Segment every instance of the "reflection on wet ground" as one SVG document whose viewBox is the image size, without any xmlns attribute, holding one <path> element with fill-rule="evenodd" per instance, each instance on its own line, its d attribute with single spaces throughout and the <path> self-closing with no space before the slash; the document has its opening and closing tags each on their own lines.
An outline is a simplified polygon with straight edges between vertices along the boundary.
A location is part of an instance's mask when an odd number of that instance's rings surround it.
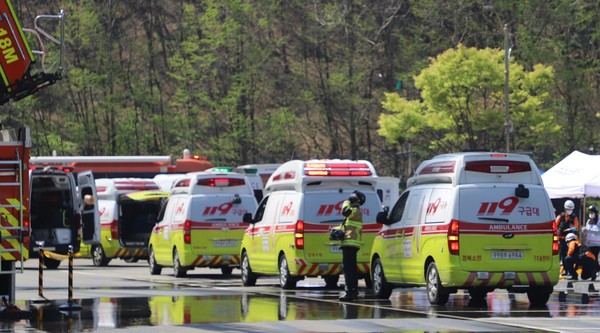
<svg viewBox="0 0 600 333">
<path fill-rule="evenodd" d="M 61 311 L 60 306 L 66 304 L 65 300 L 46 303 L 25 303 L 19 307 L 31 310 L 31 319 L 17 322 L 19 326 L 50 332 L 78 332 L 138 326 L 153 326 L 210 323 L 241 322 L 261 322 L 303 320 L 361 319 L 435 318 L 559 317 L 600 316 L 599 293 L 589 294 L 585 298 L 578 294 L 554 293 L 547 307 L 531 308 L 525 294 L 511 294 L 504 292 L 489 293 L 486 299 L 477 302 L 470 299 L 468 294 L 459 293 L 451 296 L 446 306 L 431 306 L 422 290 L 409 289 L 396 291 L 389 300 L 379 300 L 369 299 L 369 295 L 355 303 L 340 303 L 337 299 L 340 290 L 328 290 L 321 288 L 310 288 L 293 291 L 273 291 L 272 294 L 244 292 L 237 294 L 228 293 L 199 296 L 167 296 L 120 298 L 100 298 L 76 300 L 82 311 L 69 312 Z M 3 328 L 14 324 L 5 322 Z"/>
</svg>

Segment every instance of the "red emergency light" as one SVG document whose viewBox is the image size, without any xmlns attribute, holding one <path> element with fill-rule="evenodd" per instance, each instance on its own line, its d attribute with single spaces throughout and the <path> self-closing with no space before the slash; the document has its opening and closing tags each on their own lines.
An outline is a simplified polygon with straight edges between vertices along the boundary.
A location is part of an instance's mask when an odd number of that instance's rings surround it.
<svg viewBox="0 0 600 333">
<path fill-rule="evenodd" d="M 419 175 L 430 174 L 432 174 L 453 173 L 455 168 L 455 161 L 442 161 L 438 162 L 433 162 L 424 167 L 419 173 Z"/>
<path fill-rule="evenodd" d="M 244 179 L 236 178 L 206 178 L 202 179 L 198 179 L 197 185 L 201 186 L 218 187 L 226 187 L 241 186 L 245 185 L 245 181 Z"/>
<path fill-rule="evenodd" d="M 488 160 L 483 160 L 481 161 L 470 161 L 466 163 L 465 168 L 466 171 L 469 171 L 485 173 L 507 173 L 530 172 L 531 170 L 531 166 L 529 162 L 521 161 L 510 161 Z"/>
<path fill-rule="evenodd" d="M 310 176 L 322 176 L 345 177 L 352 177 L 371 176 L 372 172 L 369 167 L 367 163 L 319 163 L 309 162 L 304 164 L 305 172 L 304 170 L 305 175 Z"/>
</svg>

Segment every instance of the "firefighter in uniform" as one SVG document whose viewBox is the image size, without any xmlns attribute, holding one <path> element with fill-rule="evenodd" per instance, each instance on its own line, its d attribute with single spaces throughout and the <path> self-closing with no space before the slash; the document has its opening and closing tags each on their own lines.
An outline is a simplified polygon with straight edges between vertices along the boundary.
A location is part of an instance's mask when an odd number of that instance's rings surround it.
<svg viewBox="0 0 600 333">
<path fill-rule="evenodd" d="M 362 192 L 355 190 L 348 199 L 343 202 L 341 213 L 345 218 L 343 226 L 344 235 L 340 245 L 343 257 L 343 270 L 345 281 L 345 294 L 338 299 L 345 301 L 354 300 L 358 298 L 358 291 L 357 252 L 359 251 L 362 241 L 362 228 L 363 224 L 360 206 L 365 203 L 365 196 Z"/>
</svg>

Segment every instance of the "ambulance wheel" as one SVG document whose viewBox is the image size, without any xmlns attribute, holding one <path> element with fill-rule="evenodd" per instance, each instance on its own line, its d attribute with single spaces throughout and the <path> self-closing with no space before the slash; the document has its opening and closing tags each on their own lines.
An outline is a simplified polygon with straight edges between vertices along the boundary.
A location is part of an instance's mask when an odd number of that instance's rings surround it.
<svg viewBox="0 0 600 333">
<path fill-rule="evenodd" d="M 128 263 L 135 263 L 139 261 L 139 257 L 126 257 L 128 258 L 124 258 L 123 260 Z"/>
<path fill-rule="evenodd" d="M 47 269 L 57 269 L 59 266 L 61 261 L 49 258 L 44 258 L 44 265 L 45 265 Z"/>
<path fill-rule="evenodd" d="M 281 288 L 286 289 L 294 289 L 296 286 L 297 280 L 293 277 L 291 275 L 289 271 L 289 268 L 287 260 L 284 254 L 280 257 L 279 264 L 279 279 Z"/>
<path fill-rule="evenodd" d="M 173 254 L 173 268 L 174 276 L 178 278 L 183 277 L 185 277 L 187 272 L 186 268 L 183 267 L 180 262 L 180 257 L 179 257 L 177 249 L 174 249 Z"/>
<path fill-rule="evenodd" d="M 326 285 L 325 287 L 329 289 L 337 288 L 337 285 L 339 281 L 340 276 L 338 275 L 330 275 L 326 276 L 323 276 L 324 282 L 325 280 Z"/>
<path fill-rule="evenodd" d="M 392 293 L 393 289 L 388 283 L 385 277 L 383 267 L 380 258 L 376 258 L 373 264 L 372 272 L 373 270 L 372 287 L 375 298 L 380 299 L 388 299 Z"/>
<path fill-rule="evenodd" d="M 162 266 L 158 265 L 156 261 L 153 248 L 151 247 L 149 251 L 149 255 L 148 259 L 150 274 L 153 275 L 160 275 L 162 270 Z"/>
<path fill-rule="evenodd" d="M 427 291 L 427 295 L 428 299 L 431 304 L 440 305 L 445 305 L 449 298 L 449 292 L 442 286 L 438 271 L 435 262 L 432 262 L 428 265 L 426 277 Z"/>
<path fill-rule="evenodd" d="M 226 267 L 221 267 L 221 271 L 223 276 L 231 276 L 233 269 L 233 268 L 228 266 Z"/>
<path fill-rule="evenodd" d="M 99 246 L 94 246 L 92 250 L 92 261 L 94 266 L 99 267 L 107 266 L 110 261 L 110 259 L 106 257 L 105 253 L 102 246 L 98 245 Z"/>
<path fill-rule="evenodd" d="M 241 275 L 243 286 L 255 286 L 257 278 L 257 275 L 253 273 L 250 264 L 249 258 L 246 252 L 243 252 L 242 256 L 241 267 Z"/>
<path fill-rule="evenodd" d="M 527 294 L 529 301 L 532 306 L 542 306 L 546 305 L 553 291 L 553 287 L 545 287 L 531 287 L 527 290 Z"/>
</svg>

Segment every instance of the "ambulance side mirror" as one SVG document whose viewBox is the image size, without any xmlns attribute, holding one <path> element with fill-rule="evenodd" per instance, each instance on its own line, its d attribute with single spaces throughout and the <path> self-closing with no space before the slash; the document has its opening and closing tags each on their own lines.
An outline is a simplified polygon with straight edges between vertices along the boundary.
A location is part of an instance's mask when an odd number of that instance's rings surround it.
<svg viewBox="0 0 600 333">
<path fill-rule="evenodd" d="M 385 208 L 383 212 L 379 212 L 376 217 L 376 222 L 380 224 L 389 225 L 388 212 Z"/>
<path fill-rule="evenodd" d="M 519 184 L 515 189 L 515 196 L 519 198 L 529 198 L 529 189 L 525 188 L 523 184 Z"/>
<path fill-rule="evenodd" d="M 253 221 L 252 214 L 253 213 L 244 213 L 243 218 L 244 219 L 242 219 L 244 223 L 252 224 L 256 223 Z"/>
</svg>

